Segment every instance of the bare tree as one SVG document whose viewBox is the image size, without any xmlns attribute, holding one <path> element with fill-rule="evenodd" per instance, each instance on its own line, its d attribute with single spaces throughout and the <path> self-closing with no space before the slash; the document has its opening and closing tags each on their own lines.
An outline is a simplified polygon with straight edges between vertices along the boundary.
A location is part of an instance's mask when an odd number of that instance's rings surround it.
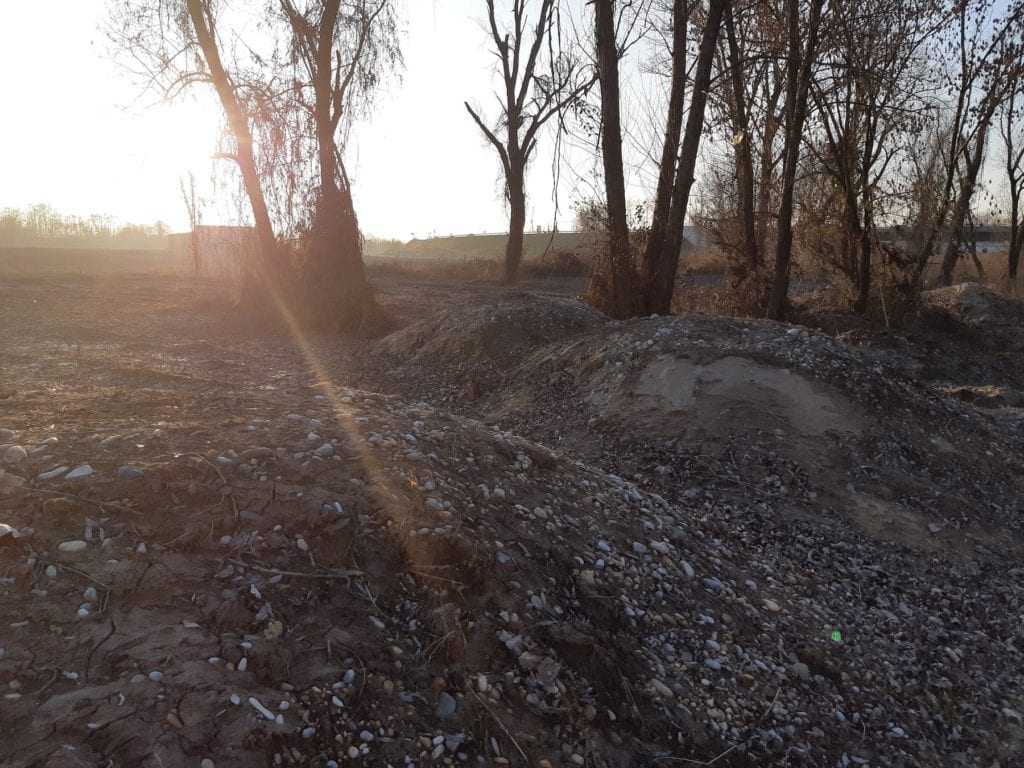
<svg viewBox="0 0 1024 768">
<path fill-rule="evenodd" d="M 1024 107 L 1024 76 L 1017 72 L 1016 80 L 1010 88 L 1008 98 L 1002 109 L 999 122 L 999 129 L 1005 153 L 1005 165 L 1010 201 L 1009 221 L 1010 231 L 1007 271 L 1007 278 L 1012 281 L 1017 279 L 1022 248 L 1024 244 L 1024 221 L 1022 217 L 1021 197 L 1024 190 L 1024 123 L 1021 112 Z"/>
<path fill-rule="evenodd" d="M 768 301 L 767 316 L 780 321 L 785 315 L 788 294 L 793 237 L 794 196 L 797 170 L 803 139 L 813 67 L 817 57 L 822 10 L 825 0 L 807 0 L 807 15 L 803 16 L 800 0 L 785 0 L 787 39 L 786 91 L 784 148 L 784 161 L 775 255 L 774 277 Z"/>
<path fill-rule="evenodd" d="M 723 16 L 730 0 L 710 0 L 703 27 L 685 131 L 671 188 L 671 196 L 657 199 L 655 218 L 667 208 L 668 214 L 663 238 L 652 247 L 653 238 L 649 241 L 644 260 L 643 281 L 643 312 L 651 314 L 670 314 L 682 243 L 684 227 L 697 159 L 704 130 L 705 111 L 711 79 L 712 67 Z M 667 130 L 666 141 L 671 147 L 673 159 L 678 138 L 678 131 L 674 139 Z M 686 16 L 675 15 L 673 24 L 686 24 Z M 668 117 L 670 129 L 677 118 L 670 112 Z M 663 153 L 663 158 L 670 153 L 667 148 Z M 681 102 L 676 105 L 681 110 Z"/>
<path fill-rule="evenodd" d="M 617 317 L 670 312 L 690 192 L 704 127 L 704 116 L 717 37 L 728 0 L 710 0 L 701 37 L 694 81 L 681 149 L 679 142 L 686 86 L 686 28 L 690 20 L 686 3 L 674 2 L 672 9 L 672 79 L 653 218 L 641 270 L 638 275 L 631 253 L 625 201 L 618 67 L 619 53 L 614 2 L 595 2 L 595 36 L 601 88 L 602 150 L 608 206 L 610 245 L 607 263 L 592 273 L 591 300 L 607 313 Z"/>
<path fill-rule="evenodd" d="M 952 22 L 946 27 L 937 54 L 957 62 L 948 69 L 944 58 L 940 65 L 947 90 L 954 101 L 947 147 L 944 153 L 945 178 L 937 216 L 916 257 L 915 285 L 920 282 L 944 230 L 947 238 L 938 282 L 943 285 L 951 284 L 955 265 L 959 257 L 962 233 L 983 161 L 989 132 L 996 112 L 1006 97 L 1011 73 L 1020 69 L 1022 21 L 1024 17 L 1024 2 L 1013 0 L 1001 14 L 992 0 L 950 0 L 947 16 Z"/>
<path fill-rule="evenodd" d="M 819 160 L 842 194 L 845 220 L 841 269 L 855 286 L 854 310 L 866 311 L 872 278 L 872 254 L 876 243 L 875 228 L 879 186 L 902 147 L 903 133 L 918 134 L 929 111 L 931 90 L 919 61 L 921 48 L 930 37 L 941 9 L 935 0 L 864 0 L 858 3 L 836 4 L 831 15 L 828 38 L 821 57 L 823 66 L 811 85 L 823 146 Z"/>
<path fill-rule="evenodd" d="M 261 118 L 259 111 L 265 84 L 254 69 L 225 63 L 224 47 L 214 0 L 159 0 L 155 2 L 140 0 L 122 0 L 112 5 L 108 34 L 129 68 L 144 79 L 144 87 L 156 89 L 167 101 L 177 98 L 188 88 L 198 85 L 213 86 L 224 112 L 230 146 L 219 156 L 233 161 L 239 170 L 251 210 L 257 236 L 257 249 L 251 259 L 243 262 L 240 307 L 253 319 L 260 318 L 273 303 L 272 294 L 280 290 L 288 280 L 287 264 L 277 242 L 257 159 L 254 127 Z"/>
<path fill-rule="evenodd" d="M 261 10 L 260 32 L 245 40 L 230 22 L 245 11 L 229 3 L 212 0 L 121 0 L 112 6 L 110 36 L 130 67 L 170 101 L 192 86 L 213 85 L 225 115 L 230 146 L 219 155 L 237 164 L 252 212 L 258 243 L 257 253 L 243 265 L 241 306 L 256 320 L 276 320 L 280 312 L 324 330 L 360 326 L 373 306 L 363 271 L 360 237 L 348 180 L 337 139 L 356 110 L 359 96 L 367 96 L 376 86 L 384 69 L 398 61 L 397 34 L 389 0 L 309 0 L 301 9 L 293 2 L 272 3 Z M 276 222 L 306 220 L 309 231 L 303 256 L 302 296 L 290 252 L 275 236 L 275 213 L 269 202 L 282 198 Z M 312 201 L 312 213 L 304 217 L 291 216 L 296 202 Z M 310 170 L 309 157 L 317 159 Z"/>
<path fill-rule="evenodd" d="M 375 318 L 376 306 L 365 275 L 360 232 L 350 182 L 337 138 L 345 117 L 352 117 L 354 91 L 365 92 L 375 84 L 380 68 L 393 66 L 399 58 L 395 20 L 390 0 L 311 0 L 300 7 L 292 0 L 280 0 L 280 7 L 291 28 L 290 48 L 296 67 L 291 94 L 310 127 L 303 133 L 314 138 L 317 161 L 318 192 L 302 256 L 303 305 L 309 324 L 326 332 L 361 328 Z"/>
<path fill-rule="evenodd" d="M 465 108 L 488 141 L 495 149 L 501 162 L 510 216 L 504 263 L 504 282 L 514 283 L 522 259 L 526 211 L 526 171 L 538 140 L 538 132 L 554 117 L 588 91 L 596 80 L 580 58 L 563 50 L 557 31 L 558 0 L 540 0 L 536 4 L 526 0 L 512 0 L 511 25 L 505 29 L 498 23 L 494 0 L 485 0 L 491 40 L 505 89 L 498 97 L 501 111 L 491 127 L 467 101 Z M 530 26 L 527 12 L 536 9 L 537 20 Z"/>
<path fill-rule="evenodd" d="M 187 213 L 190 227 L 189 246 L 192 259 L 193 275 L 198 276 L 201 271 L 201 259 L 198 227 L 202 219 L 201 202 L 196 191 L 196 183 L 194 174 L 190 171 L 188 175 L 188 183 L 186 187 L 185 179 L 179 179 L 180 190 Z"/>
<path fill-rule="evenodd" d="M 615 0 L 594 0 L 595 30 L 595 43 L 601 99 L 601 125 L 600 136 L 607 206 L 608 252 L 593 270 L 589 292 L 592 302 L 611 316 L 617 318 L 628 318 L 638 313 L 640 297 L 637 292 L 637 276 L 632 257 L 627 216 L 622 148 L 622 133 L 620 111 L 619 65 L 619 49 L 616 31 Z"/>
</svg>

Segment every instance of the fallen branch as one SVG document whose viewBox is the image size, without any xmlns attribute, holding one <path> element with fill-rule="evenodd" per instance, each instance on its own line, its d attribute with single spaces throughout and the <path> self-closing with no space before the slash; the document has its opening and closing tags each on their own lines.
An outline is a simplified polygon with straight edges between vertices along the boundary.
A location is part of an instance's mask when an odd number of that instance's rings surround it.
<svg viewBox="0 0 1024 768">
<path fill-rule="evenodd" d="M 240 567 L 252 569 L 260 572 L 290 577 L 321 579 L 339 579 L 348 580 L 355 576 L 362 576 L 365 572 L 358 570 L 346 570 L 318 573 L 300 572 L 277 569 L 246 563 L 243 561 L 232 559 L 227 559 L 227 562 Z"/>
<path fill-rule="evenodd" d="M 90 499 L 66 492 L 60 491 L 49 491 L 42 489 L 24 489 L 29 495 L 47 495 L 53 497 L 61 497 L 71 499 L 96 506 L 103 510 L 109 508 L 126 512 L 133 515 L 138 515 L 142 513 L 129 507 L 113 502 L 99 501 Z"/>
</svg>

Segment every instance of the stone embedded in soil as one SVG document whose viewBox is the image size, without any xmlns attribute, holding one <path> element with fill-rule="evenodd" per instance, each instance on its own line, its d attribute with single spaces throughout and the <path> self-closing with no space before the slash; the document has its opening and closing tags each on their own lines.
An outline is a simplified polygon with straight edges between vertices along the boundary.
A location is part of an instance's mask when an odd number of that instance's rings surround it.
<svg viewBox="0 0 1024 768">
<path fill-rule="evenodd" d="M 441 692 L 438 697 L 438 701 L 436 709 L 436 715 L 443 719 L 451 718 L 456 712 L 458 705 L 456 699 L 446 692 Z"/>
<path fill-rule="evenodd" d="M 142 469 L 126 465 L 117 469 L 117 476 L 123 480 L 131 480 L 143 477 L 144 473 Z"/>
<path fill-rule="evenodd" d="M 84 464 L 70 471 L 65 477 L 66 480 L 78 480 L 87 478 L 95 474 L 95 470 L 90 465 Z"/>
<path fill-rule="evenodd" d="M 330 443 L 325 443 L 314 451 L 316 456 L 323 458 L 328 458 L 335 455 L 335 447 Z"/>
<path fill-rule="evenodd" d="M 63 553 L 68 554 L 73 554 L 82 552 L 86 550 L 88 546 L 87 542 L 80 540 L 67 540 L 58 545 L 58 550 Z"/>
<path fill-rule="evenodd" d="M 26 449 L 19 445 L 11 445 L 4 450 L 2 457 L 4 462 L 10 464 L 15 464 L 24 460 L 28 457 L 28 453 Z"/>
<path fill-rule="evenodd" d="M 55 468 L 48 470 L 37 475 L 37 479 L 45 481 L 60 477 L 70 470 L 67 466 L 62 465 Z"/>
</svg>

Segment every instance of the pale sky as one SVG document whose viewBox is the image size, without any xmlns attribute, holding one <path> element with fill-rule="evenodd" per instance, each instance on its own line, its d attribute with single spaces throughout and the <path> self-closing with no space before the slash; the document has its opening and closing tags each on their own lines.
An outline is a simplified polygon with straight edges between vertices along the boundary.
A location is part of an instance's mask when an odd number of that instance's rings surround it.
<svg viewBox="0 0 1024 768">
<path fill-rule="evenodd" d="M 0 71 L 4 72 L 3 115 L 0 125 L 0 209 L 44 202 L 69 215 L 110 214 L 122 222 L 147 223 L 163 220 L 179 231 L 188 222 L 178 189 L 179 179 L 192 170 L 204 185 L 211 176 L 212 153 L 219 116 L 218 106 L 209 93 L 176 105 L 155 104 L 112 59 L 101 27 L 105 13 L 105 0 L 51 0 L 39 3 L 4 0 L 0 39 Z M 491 56 L 486 47 L 482 0 L 397 0 L 407 24 L 404 51 L 406 67 L 400 84 L 380 97 L 373 117 L 357 128 L 348 156 L 361 223 L 366 234 L 407 239 L 416 235 L 503 231 L 507 223 L 496 158 L 463 108 L 464 99 L 481 106 L 493 118 Z M 548 226 L 553 218 L 550 138 L 536 155 L 529 190 L 528 225 Z M 235 223 L 232 203 L 223 201 L 206 210 L 204 223 Z M 561 225 L 571 225 L 572 182 L 563 183 Z"/>
</svg>

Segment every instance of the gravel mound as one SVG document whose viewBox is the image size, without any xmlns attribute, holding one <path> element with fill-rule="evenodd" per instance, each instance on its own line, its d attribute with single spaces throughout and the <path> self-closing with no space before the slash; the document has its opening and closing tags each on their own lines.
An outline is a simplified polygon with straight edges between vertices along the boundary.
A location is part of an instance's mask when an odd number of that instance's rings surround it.
<svg viewBox="0 0 1024 768">
<path fill-rule="evenodd" d="M 394 388 L 430 392 L 445 399 L 474 399 L 499 387 L 509 372 L 538 347 L 601 328 L 607 320 L 603 315 L 587 305 L 571 299 L 511 293 L 502 295 L 492 303 L 468 303 L 443 309 L 430 318 L 416 322 L 384 338 L 375 349 L 377 366 L 382 378 L 391 378 Z"/>
<path fill-rule="evenodd" d="M 988 765 L 1013 758 L 1022 739 L 1024 570 L 983 562 L 911 557 L 905 549 L 838 534 L 839 527 L 786 517 L 778 505 L 755 498 L 744 504 L 708 488 L 676 504 L 618 477 L 522 438 L 425 406 L 342 389 L 293 414 L 266 413 L 206 451 L 148 464 L 143 478 L 121 480 L 115 448 L 99 457 L 87 489 L 58 480 L 31 484 L 2 505 L 18 536 L 2 552 L 10 573 L 4 610 L 11 624 L 0 667 L 6 685 L 4 763 L 11 766 L 116 761 L 133 764 L 323 765 L 358 760 L 371 765 L 450 762 L 614 766 L 653 765 L 683 757 L 726 765 Z"/>
</svg>

